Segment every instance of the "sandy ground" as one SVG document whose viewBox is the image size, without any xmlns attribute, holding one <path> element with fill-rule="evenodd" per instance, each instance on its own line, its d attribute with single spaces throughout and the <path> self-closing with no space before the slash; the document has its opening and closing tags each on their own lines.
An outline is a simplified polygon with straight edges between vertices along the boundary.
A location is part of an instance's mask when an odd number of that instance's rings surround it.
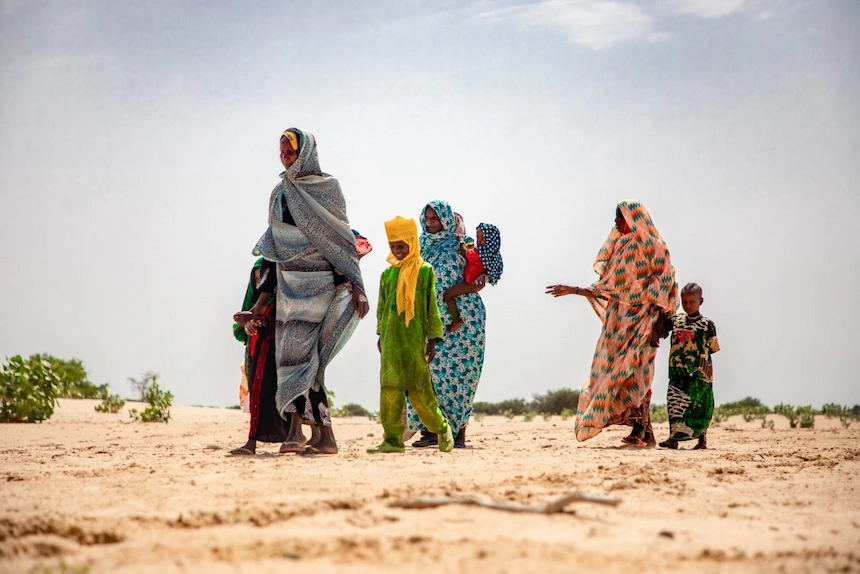
<svg viewBox="0 0 860 574">
<path fill-rule="evenodd" d="M 229 448 L 244 443 L 248 415 L 232 410 L 174 406 L 170 424 L 131 424 L 125 412 L 114 415 L 93 412 L 94 401 L 63 401 L 52 419 L 42 424 L 0 426 L 0 572 L 158 572 L 257 573 L 312 572 L 407 572 L 423 567 L 442 572 L 568 572 L 587 569 L 604 572 L 860 572 L 860 424 L 845 431 L 836 420 L 818 419 L 815 430 L 790 430 L 779 416 L 775 431 L 734 418 L 709 432 L 709 451 L 630 450 L 619 447 L 622 429 L 610 430 L 584 444 L 573 440 L 572 420 L 488 417 L 470 426 L 470 449 L 449 453 L 411 448 L 403 455 L 368 455 L 364 450 L 381 440 L 381 427 L 374 421 L 357 418 L 334 421 L 342 453 L 324 458 L 277 454 L 277 445 L 264 445 L 253 458 L 228 456 Z M 518 514 L 460 505 L 414 511 L 391 507 L 389 503 L 422 496 L 469 495 L 524 504 L 542 504 L 573 491 L 621 498 L 619 507 L 578 504 L 562 515 Z M 667 425 L 660 425 L 657 437 L 667 435 Z"/>
</svg>

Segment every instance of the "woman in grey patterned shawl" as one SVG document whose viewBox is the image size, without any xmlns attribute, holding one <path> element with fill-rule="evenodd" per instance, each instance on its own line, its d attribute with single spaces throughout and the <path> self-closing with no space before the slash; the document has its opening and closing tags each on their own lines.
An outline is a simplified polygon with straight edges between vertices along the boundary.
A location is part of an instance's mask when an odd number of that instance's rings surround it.
<svg viewBox="0 0 860 574">
<path fill-rule="evenodd" d="M 292 127 L 280 137 L 280 158 L 286 170 L 271 195 L 269 205 L 269 227 L 258 242 L 253 252 L 264 257 L 272 266 L 277 279 L 275 325 L 275 345 L 278 385 L 275 404 L 282 417 L 291 421 L 287 452 L 293 451 L 305 454 L 334 454 L 338 451 L 331 425 L 325 385 L 325 368 L 351 336 L 359 320 L 365 316 L 369 308 L 359 267 L 355 238 L 347 218 L 345 201 L 338 180 L 320 170 L 315 139 L 312 134 Z M 319 441 L 305 445 L 301 429 L 301 420 L 320 427 Z"/>
</svg>

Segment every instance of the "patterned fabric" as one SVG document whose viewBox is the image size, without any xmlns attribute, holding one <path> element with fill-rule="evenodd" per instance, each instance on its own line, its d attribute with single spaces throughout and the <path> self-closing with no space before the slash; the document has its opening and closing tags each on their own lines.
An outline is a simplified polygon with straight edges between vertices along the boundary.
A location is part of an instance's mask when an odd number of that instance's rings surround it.
<svg viewBox="0 0 860 574">
<path fill-rule="evenodd" d="M 493 286 L 499 281 L 503 271 L 503 261 L 500 251 L 501 240 L 499 231 L 497 227 L 493 225 L 485 223 L 479 223 L 478 230 L 483 230 L 484 240 L 483 245 L 479 244 L 476 247 L 486 271 L 487 278 Z"/>
<path fill-rule="evenodd" d="M 619 202 L 618 207 L 631 229 L 627 234 L 612 230 L 599 252 L 594 267 L 600 279 L 589 287 L 603 299 L 588 299 L 604 324 L 594 354 L 589 379 L 584 383 L 574 424 L 577 440 L 583 441 L 595 436 L 606 426 L 617 424 L 650 426 L 650 412 L 642 407 L 650 395 L 656 349 L 649 346 L 651 331 L 661 311 L 673 315 L 678 305 L 678 291 L 668 249 L 644 206 L 635 200 Z"/>
<path fill-rule="evenodd" d="M 254 248 L 254 253 L 277 264 L 277 289 L 275 342 L 278 386 L 276 400 L 279 413 L 297 412 L 319 424 L 330 425 L 325 389 L 325 368 L 353 333 L 358 321 L 351 295 L 352 287 L 364 288 L 359 265 L 355 237 L 347 220 L 345 200 L 336 179 L 321 172 L 314 137 L 309 133 L 291 128 L 299 137 L 300 150 L 296 161 L 281 175 L 282 180 L 270 195 L 269 227 Z M 282 221 L 285 203 L 296 224 L 292 225 Z M 335 286 L 334 270 L 349 281 Z M 303 408 L 293 403 L 300 397 L 308 404 Z"/>
<path fill-rule="evenodd" d="M 667 395 L 667 403 L 670 427 L 670 438 L 679 441 L 698 439 L 707 429 L 713 415 L 714 405 L 712 355 L 720 350 L 714 323 L 702 315 L 690 316 L 680 313 L 666 320 L 666 326 L 672 333 L 669 367 L 669 385 Z"/>
<path fill-rule="evenodd" d="M 713 372 L 711 354 L 719 352 L 719 344 L 714 323 L 703 315 L 689 316 L 684 313 L 680 313 L 667 320 L 668 326 L 672 333 L 669 367 L 682 369 L 690 375 L 706 382 L 712 382 Z"/>
<path fill-rule="evenodd" d="M 458 307 L 463 326 L 453 333 L 445 335 L 444 339 L 436 348 L 436 357 L 430 365 L 431 375 L 438 402 L 455 435 L 468 424 L 483 365 L 484 353 L 486 311 L 479 293 L 469 293 L 458 297 Z M 455 222 L 449 203 L 437 200 L 429 203 L 439 216 L 444 230 L 433 234 L 427 232 L 422 209 L 420 221 L 424 232 L 420 238 L 422 259 L 433 266 L 436 279 L 437 303 L 443 324 L 451 324 L 452 318 L 442 298 L 443 291 L 463 280 L 465 262 L 459 251 L 459 242 L 453 232 Z M 407 404 L 409 431 L 424 430 L 423 426 L 411 405 Z"/>
<path fill-rule="evenodd" d="M 409 252 L 402 260 L 398 260 L 393 253 L 389 253 L 387 261 L 392 267 L 399 269 L 398 280 L 396 287 L 396 309 L 398 314 L 403 314 L 407 328 L 415 315 L 416 289 L 419 271 L 424 264 L 419 252 L 417 228 L 414 219 L 407 219 L 397 216 L 395 219 L 385 222 L 386 233 L 389 243 L 402 241 L 408 246 Z"/>
<path fill-rule="evenodd" d="M 355 237 L 357 251 L 359 259 L 372 251 L 372 246 L 366 237 L 362 235 L 354 229 L 352 231 Z"/>
</svg>

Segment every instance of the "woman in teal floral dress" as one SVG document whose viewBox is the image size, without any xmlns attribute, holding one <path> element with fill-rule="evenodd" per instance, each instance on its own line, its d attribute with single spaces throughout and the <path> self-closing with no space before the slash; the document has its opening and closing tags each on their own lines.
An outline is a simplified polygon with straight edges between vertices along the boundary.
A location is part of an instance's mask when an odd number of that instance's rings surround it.
<svg viewBox="0 0 860 574">
<path fill-rule="evenodd" d="M 484 356 L 486 311 L 479 292 L 485 286 L 482 280 L 473 286 L 473 291 L 458 298 L 458 307 L 463 326 L 453 333 L 447 334 L 444 339 L 436 348 L 436 356 L 430 365 L 432 379 L 439 406 L 450 424 L 454 435 L 456 448 L 465 448 L 465 430 L 472 412 L 472 408 L 482 369 Z M 443 324 L 448 325 L 453 319 L 442 299 L 442 294 L 451 286 L 463 281 L 465 260 L 460 253 L 460 243 L 455 233 L 456 224 L 453 211 L 447 202 L 435 200 L 428 203 L 420 217 L 423 232 L 420 238 L 421 257 L 433 266 L 436 278 L 436 288 L 440 314 Z M 435 435 L 427 434 L 412 406 L 407 405 L 408 429 L 413 432 L 420 430 L 424 431 L 422 439 L 415 442 L 413 446 L 429 446 L 437 444 Z"/>
</svg>

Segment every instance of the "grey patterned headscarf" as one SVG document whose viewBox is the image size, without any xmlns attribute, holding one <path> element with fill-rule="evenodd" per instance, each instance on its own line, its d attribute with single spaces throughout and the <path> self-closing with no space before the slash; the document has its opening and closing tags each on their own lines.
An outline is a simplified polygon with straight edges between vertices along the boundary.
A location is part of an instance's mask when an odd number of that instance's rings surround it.
<svg viewBox="0 0 860 574">
<path fill-rule="evenodd" d="M 312 134 L 295 128 L 288 129 L 297 134 L 299 142 L 299 153 L 295 162 L 281 175 L 282 179 L 271 194 L 269 222 L 270 226 L 274 217 L 280 221 L 282 201 L 286 201 L 297 227 L 331 264 L 354 285 L 364 290 L 354 236 L 346 214 L 346 203 L 337 179 L 321 171 L 315 139 Z"/>
</svg>

